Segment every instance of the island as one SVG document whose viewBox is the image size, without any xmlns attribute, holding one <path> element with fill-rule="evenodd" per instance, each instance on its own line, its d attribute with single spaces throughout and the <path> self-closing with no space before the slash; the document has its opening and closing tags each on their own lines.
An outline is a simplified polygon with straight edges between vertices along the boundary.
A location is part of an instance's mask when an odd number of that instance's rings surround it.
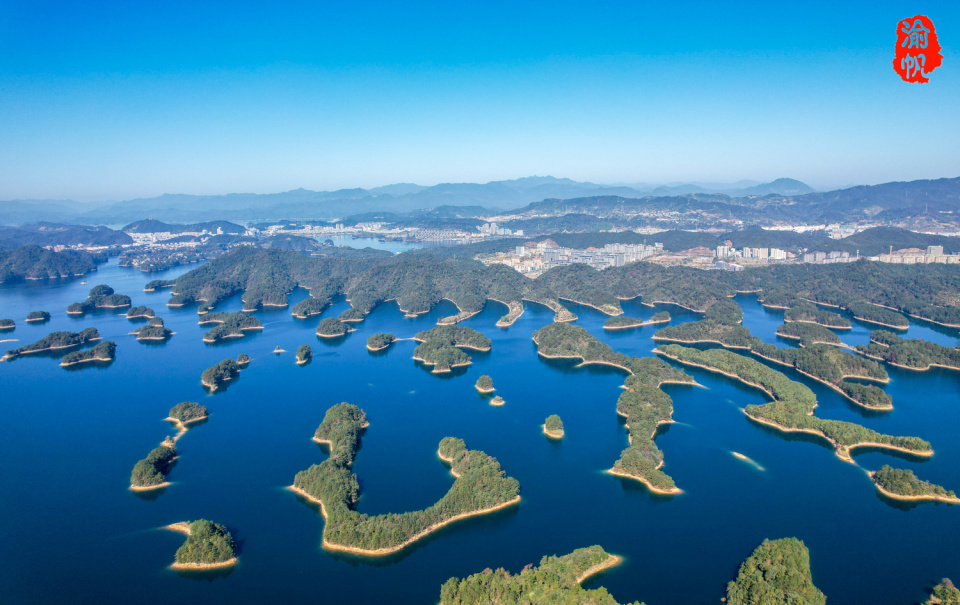
<svg viewBox="0 0 960 605">
<path fill-rule="evenodd" d="M 799 605 L 826 605 L 826 596 L 813 584 L 810 562 L 809 551 L 803 542 L 795 538 L 786 538 L 772 541 L 766 539 L 741 565 L 736 578 L 727 585 L 726 600 L 727 605 L 751 605 L 771 603 L 789 603 Z"/>
<path fill-rule="evenodd" d="M 784 312 L 784 322 L 797 322 L 815 324 L 826 328 L 837 329 L 850 329 L 852 326 L 850 321 L 839 314 L 826 310 L 806 301 L 796 303 Z"/>
<path fill-rule="evenodd" d="M 619 368 L 629 374 L 617 403 L 617 414 L 627 419 L 629 447 L 622 451 L 621 456 L 607 472 L 613 475 L 641 482 L 652 492 L 663 495 L 673 495 L 682 493 L 672 478 L 661 470 L 664 464 L 663 455 L 654 441 L 660 425 L 672 423 L 673 406 L 671 397 L 660 388 L 665 384 L 696 384 L 690 376 L 656 358 L 637 358 L 618 353 L 588 333 L 584 328 L 564 323 L 552 323 L 533 333 L 533 339 L 538 348 L 538 354 L 547 358 L 580 359 L 581 365 L 598 364 Z"/>
<path fill-rule="evenodd" d="M 240 353 L 237 358 L 236 363 L 241 369 L 245 367 L 250 363 L 251 359 L 246 353 Z"/>
<path fill-rule="evenodd" d="M 424 510 L 393 514 L 365 515 L 355 510 L 360 490 L 357 478 L 350 469 L 361 444 L 362 431 L 368 423 L 364 412 L 352 404 L 342 403 L 329 409 L 313 438 L 330 446 L 330 456 L 322 462 L 296 474 L 292 490 L 308 500 L 320 505 L 320 512 L 325 518 L 322 545 L 327 549 L 371 556 L 380 556 L 398 552 L 440 528 L 462 519 L 496 511 L 520 503 L 519 482 L 505 474 L 497 460 L 481 451 L 467 449 L 462 440 L 450 437 L 444 438 L 439 444 L 438 457 L 449 465 L 451 473 L 455 479 L 452 487 L 439 501 Z"/>
<path fill-rule="evenodd" d="M 0 331 L 4 331 L 11 330 L 15 329 L 16 325 L 13 319 L 0 319 Z"/>
<path fill-rule="evenodd" d="M 90 290 L 88 297 L 85 301 L 71 304 L 67 308 L 68 315 L 81 316 L 88 312 L 98 309 L 113 309 L 127 307 L 131 305 L 131 301 L 130 297 L 126 295 L 116 294 L 110 286 L 102 284 L 94 287 Z"/>
<path fill-rule="evenodd" d="M 33 311 L 28 314 L 26 318 L 26 322 L 43 322 L 48 321 L 51 317 L 50 313 L 46 311 L 41 310 L 37 311 Z"/>
<path fill-rule="evenodd" d="M 150 452 L 146 458 L 139 461 L 134 465 L 131 475 L 130 486 L 131 491 L 145 491 L 163 488 L 170 485 L 165 478 L 171 464 L 176 457 L 176 448 L 165 445 L 161 445 Z"/>
<path fill-rule="evenodd" d="M 483 394 L 494 392 L 495 390 L 492 379 L 489 375 L 481 375 L 478 379 L 475 385 L 477 391 Z"/>
<path fill-rule="evenodd" d="M 605 330 L 617 330 L 634 328 L 649 325 L 668 323 L 671 319 L 670 313 L 664 311 L 654 314 L 649 320 L 645 320 L 624 316 L 616 316 L 606 320 L 603 326 Z"/>
<path fill-rule="evenodd" d="M 291 313 L 296 319 L 306 319 L 312 316 L 321 314 L 324 309 L 330 304 L 330 300 L 328 299 L 322 301 L 312 297 L 309 297 L 295 304 Z"/>
<path fill-rule="evenodd" d="M 580 603 L 598 605 L 618 605 L 605 588 L 586 590 L 580 585 L 586 580 L 619 564 L 622 558 L 608 553 L 601 547 L 597 545 L 578 549 L 564 556 L 544 556 L 538 566 L 528 565 L 518 574 L 512 574 L 501 567 L 491 573 L 489 569 L 462 579 L 452 577 L 442 585 L 440 593 L 440 605 L 474 605 L 480 603 Z"/>
<path fill-rule="evenodd" d="M 557 439 L 562 439 L 564 435 L 564 430 L 563 423 L 559 415 L 554 414 L 547 417 L 542 428 L 545 435 L 550 438 Z"/>
<path fill-rule="evenodd" d="M 116 344 L 114 341 L 105 341 L 99 343 L 90 349 L 79 351 L 69 353 L 62 357 L 60 365 L 63 367 L 93 362 L 106 362 L 111 361 L 115 358 Z"/>
<path fill-rule="evenodd" d="M 205 570 L 225 568 L 235 565 L 238 561 L 235 544 L 231 534 L 224 526 L 205 519 L 201 519 L 193 522 L 182 522 L 169 525 L 164 528 L 184 534 L 188 537 L 175 553 L 175 561 L 170 567 L 177 570 Z"/>
<path fill-rule="evenodd" d="M 453 368 L 470 365 L 472 359 L 460 349 L 464 348 L 480 351 L 490 351 L 492 343 L 489 338 L 471 328 L 454 325 L 445 325 L 417 333 L 413 339 L 420 343 L 414 350 L 413 358 L 429 366 L 433 366 L 432 373 L 451 372 Z"/>
<path fill-rule="evenodd" d="M 176 405 L 169 411 L 168 416 L 165 420 L 174 423 L 179 432 L 168 440 L 174 444 L 186 433 L 190 425 L 199 422 L 206 420 L 208 417 L 208 411 L 207 407 L 195 402 L 184 401 Z"/>
<path fill-rule="evenodd" d="M 369 337 L 367 341 L 367 349 L 373 352 L 382 350 L 387 348 L 397 340 L 393 333 L 378 333 Z"/>
<path fill-rule="evenodd" d="M 92 253 L 84 251 L 63 249 L 59 252 L 31 244 L 8 250 L 0 250 L 0 282 L 7 282 L 19 280 L 36 280 L 52 278 L 66 278 L 85 274 L 96 270 L 96 264 L 106 262 L 107 258 L 106 254 L 100 252 Z"/>
<path fill-rule="evenodd" d="M 299 346 L 296 352 L 296 363 L 299 365 L 303 365 L 309 362 L 312 358 L 312 350 L 310 346 L 306 344 L 302 344 L 304 345 Z"/>
<path fill-rule="evenodd" d="M 100 334 L 96 328 L 90 327 L 79 332 L 57 331 L 53 332 L 35 343 L 7 351 L 0 361 L 11 360 L 23 355 L 64 349 L 82 345 L 90 342 L 100 340 Z"/>
<path fill-rule="evenodd" d="M 940 583 L 933 588 L 930 599 L 923 604 L 925 605 L 960 605 L 960 589 L 957 589 L 953 583 L 949 578 L 943 578 Z"/>
<path fill-rule="evenodd" d="M 335 338 L 343 336 L 353 329 L 338 318 L 329 317 L 320 321 L 316 330 L 316 336 L 323 338 Z"/>
<path fill-rule="evenodd" d="M 960 350 L 919 339 L 905 339 L 891 332 L 884 330 L 878 330 L 871 333 L 869 345 L 856 345 L 855 350 L 871 359 L 882 361 L 901 368 L 923 371 L 936 367 L 960 370 Z"/>
<path fill-rule="evenodd" d="M 504 398 L 498 395 L 493 397 L 490 401 L 490 405 L 500 407 L 498 406 L 502 406 L 506 403 L 505 402 Z"/>
<path fill-rule="evenodd" d="M 138 341 L 164 341 L 172 336 L 174 332 L 165 327 L 163 319 L 159 317 L 151 317 L 147 324 L 131 332 L 130 335 L 136 335 Z"/>
<path fill-rule="evenodd" d="M 208 388 L 211 392 L 215 391 L 225 383 L 235 378 L 239 375 L 239 364 L 230 358 L 227 358 L 202 372 L 201 381 L 204 387 Z"/>
<path fill-rule="evenodd" d="M 904 315 L 898 312 L 879 305 L 871 304 L 864 302 L 854 302 L 847 306 L 848 312 L 857 320 L 899 330 L 907 330 L 909 327 L 909 321 Z"/>
<path fill-rule="evenodd" d="M 873 482 L 880 493 L 890 498 L 907 501 L 937 501 L 955 504 L 960 504 L 960 500 L 952 490 L 948 490 L 938 485 L 918 479 L 912 470 L 894 468 L 888 465 L 884 465 L 877 471 L 868 473 Z"/>
<path fill-rule="evenodd" d="M 213 323 L 219 324 L 204 334 L 203 343 L 214 343 L 224 339 L 242 337 L 246 332 L 264 329 L 261 321 L 252 315 L 243 311 L 232 313 L 209 313 L 200 317 L 199 325 L 205 325 Z"/>
<path fill-rule="evenodd" d="M 136 319 L 145 318 L 147 319 L 155 317 L 155 311 L 151 308 L 144 306 L 136 306 L 138 307 L 133 307 L 127 311 L 126 315 L 127 319 Z"/>
<path fill-rule="evenodd" d="M 745 327 L 733 322 L 733 317 L 719 318 L 711 315 L 712 307 L 704 320 L 664 328 L 654 333 L 653 340 L 660 342 L 672 342 L 686 344 L 718 344 L 729 349 L 745 350 L 758 357 L 774 363 L 795 368 L 798 372 L 829 387 L 854 404 L 873 410 L 888 411 L 893 409 L 891 397 L 877 385 L 865 385 L 860 381 L 867 380 L 886 384 L 890 378 L 879 364 L 845 353 L 837 348 L 843 346 L 835 335 L 826 328 L 814 324 L 793 322 L 778 327 L 777 335 L 800 339 L 802 348 L 780 347 L 762 342 Z"/>
<path fill-rule="evenodd" d="M 930 443 L 917 437 L 892 436 L 879 433 L 855 423 L 817 418 L 814 414 L 817 403 L 816 396 L 809 388 L 754 360 L 723 349 L 700 350 L 676 345 L 660 345 L 654 352 L 679 363 L 719 373 L 761 390 L 773 400 L 768 404 L 746 406 L 744 413 L 752 420 L 787 433 L 800 432 L 819 436 L 831 444 L 839 458 L 852 463 L 851 453 L 854 448 L 870 447 L 900 451 L 919 457 L 928 457 L 934 455 Z"/>
</svg>

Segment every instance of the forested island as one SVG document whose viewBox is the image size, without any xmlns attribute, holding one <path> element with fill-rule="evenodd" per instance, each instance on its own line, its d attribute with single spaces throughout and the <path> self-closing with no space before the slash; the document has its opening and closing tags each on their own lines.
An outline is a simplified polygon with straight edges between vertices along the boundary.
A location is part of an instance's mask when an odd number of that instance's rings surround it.
<svg viewBox="0 0 960 605">
<path fill-rule="evenodd" d="M 540 603 L 608 605 L 618 604 L 604 587 L 588 590 L 582 588 L 581 583 L 590 577 L 617 565 L 622 559 L 606 552 L 599 546 L 578 549 L 565 556 L 544 556 L 537 567 L 529 565 L 518 574 L 514 575 L 502 568 L 473 574 L 463 579 L 453 577 L 443 584 L 440 595 L 440 605 L 459 605 Z"/>
<path fill-rule="evenodd" d="M 60 365 L 64 367 L 91 362 L 105 362 L 113 360 L 115 356 L 116 344 L 114 341 L 103 341 L 88 350 L 76 351 L 66 354 L 61 360 Z"/>
<path fill-rule="evenodd" d="M 777 331 L 778 335 L 799 339 L 803 348 L 781 347 L 765 343 L 751 334 L 747 327 L 711 317 L 712 308 L 706 319 L 661 329 L 654 334 L 653 340 L 689 344 L 714 343 L 730 349 L 742 349 L 773 363 L 793 367 L 799 372 L 830 387 L 852 402 L 872 410 L 892 410 L 892 399 L 877 385 L 867 385 L 848 379 L 855 378 L 885 383 L 889 381 L 889 376 L 878 364 L 847 354 L 832 345 L 840 344 L 838 338 L 826 328 L 814 324 L 794 322 L 780 326 Z"/>
<path fill-rule="evenodd" d="M 552 323 L 533 333 L 533 339 L 540 355 L 549 358 L 570 358 L 582 360 L 582 364 L 597 363 L 621 368 L 630 374 L 625 382 L 623 391 L 617 401 L 617 413 L 628 420 L 629 447 L 624 450 L 608 473 L 642 482 L 652 492 L 668 495 L 680 493 L 673 479 L 662 471 L 663 455 L 654 442 L 658 427 L 672 422 L 673 399 L 660 388 L 663 384 L 695 384 L 692 377 L 656 358 L 637 358 L 618 353 L 588 333 L 584 328 L 564 323 Z"/>
<path fill-rule="evenodd" d="M 90 327 L 79 332 L 55 331 L 32 344 L 7 351 L 0 361 L 11 360 L 23 355 L 63 349 L 82 345 L 94 341 L 100 340 L 100 334 L 96 328 Z"/>
<path fill-rule="evenodd" d="M 238 562 L 235 543 L 231 534 L 225 526 L 203 519 L 191 522 L 182 522 L 166 526 L 170 530 L 185 534 L 187 537 L 183 545 L 176 551 L 174 564 L 170 568 L 181 570 L 200 570 L 215 569 L 233 566 Z"/>
<path fill-rule="evenodd" d="M 237 358 L 236 363 L 241 368 L 246 367 L 250 363 L 251 359 L 246 353 L 240 353 Z"/>
<path fill-rule="evenodd" d="M 11 250 L 0 250 L 0 282 L 20 280 L 35 280 L 51 278 L 62 278 L 82 275 L 96 270 L 96 265 L 107 260 L 106 255 L 101 253 L 92 254 L 84 251 L 64 250 L 57 252 L 34 245 L 27 245 Z"/>
<path fill-rule="evenodd" d="M 137 462 L 133 468 L 130 481 L 130 489 L 134 491 L 142 491 L 163 488 L 170 484 L 164 480 L 171 463 L 176 457 L 176 449 L 165 445 L 161 445 L 150 452 L 146 458 Z"/>
<path fill-rule="evenodd" d="M 858 447 L 873 447 L 897 450 L 918 456 L 930 456 L 934 453 L 928 442 L 917 437 L 904 437 L 885 435 L 851 422 L 821 419 L 813 416 L 817 403 L 815 395 L 809 388 L 754 360 L 723 349 L 700 350 L 676 345 L 660 345 L 654 352 L 687 365 L 698 367 L 722 374 L 764 391 L 773 401 L 763 405 L 749 404 L 744 410 L 745 414 L 753 420 L 785 432 L 802 432 L 820 436 L 832 444 L 838 457 L 847 461 L 852 461 L 850 451 Z"/>
<path fill-rule="evenodd" d="M 4 331 L 11 330 L 15 329 L 16 325 L 13 319 L 6 318 L 4 319 L 0 319 L 0 331 Z"/>
<path fill-rule="evenodd" d="M 329 300 L 323 301 L 309 297 L 295 304 L 291 313 L 296 319 L 306 319 L 312 316 L 321 314 L 326 307 L 329 306 Z"/>
<path fill-rule="evenodd" d="M 303 365 L 309 362 L 312 358 L 312 350 L 310 346 L 305 344 L 299 346 L 296 352 L 296 363 L 299 365 Z"/>
<path fill-rule="evenodd" d="M 50 313 L 46 311 L 41 310 L 37 311 L 33 311 L 28 314 L 26 318 L 26 322 L 43 322 L 48 321 L 51 317 Z"/>
<path fill-rule="evenodd" d="M 252 315 L 241 311 L 233 313 L 210 313 L 200 316 L 199 325 L 218 324 L 212 329 L 206 332 L 203 337 L 204 343 L 215 343 L 222 339 L 243 337 L 245 332 L 264 329 L 261 321 Z"/>
<path fill-rule="evenodd" d="M 203 386 L 213 391 L 215 391 L 226 382 L 235 378 L 239 375 L 239 364 L 230 358 L 227 358 L 202 372 L 201 379 Z"/>
<path fill-rule="evenodd" d="M 855 319 L 868 323 L 872 323 L 886 327 L 901 330 L 907 330 L 909 327 L 909 322 L 903 314 L 879 305 L 862 302 L 855 302 L 846 307 Z"/>
<path fill-rule="evenodd" d="M 144 306 L 136 306 L 138 307 L 133 307 L 127 311 L 126 316 L 129 319 L 134 319 L 145 318 L 147 319 L 155 317 L 155 312 L 152 308 Z"/>
<path fill-rule="evenodd" d="M 206 420 L 209 414 L 207 407 L 195 402 L 184 401 L 171 408 L 165 420 L 173 422 L 179 430 L 178 434 L 173 437 L 172 441 L 175 443 L 188 429 L 189 425 Z"/>
<path fill-rule="evenodd" d="M 802 301 L 787 309 L 784 314 L 784 322 L 798 322 L 815 324 L 826 328 L 839 329 L 850 329 L 852 326 L 849 320 L 836 313 L 825 310 L 811 303 Z"/>
<path fill-rule="evenodd" d="M 564 425 L 559 415 L 554 414 L 547 417 L 543 426 L 543 431 L 549 438 L 560 439 L 564 436 Z"/>
<path fill-rule="evenodd" d="M 960 605 L 960 589 L 957 589 L 953 583 L 949 578 L 943 578 L 941 582 L 934 587 L 930 599 L 923 604 L 925 605 Z"/>
<path fill-rule="evenodd" d="M 67 308 L 67 314 L 72 315 L 81 316 L 88 312 L 98 309 L 111 309 L 127 307 L 131 305 L 131 300 L 129 296 L 115 293 L 112 287 L 104 284 L 93 287 L 90 291 L 88 297 L 85 301 L 71 304 Z"/>
<path fill-rule="evenodd" d="M 371 351 L 379 351 L 388 348 L 397 338 L 391 333 L 378 333 L 369 337 L 367 341 L 367 348 Z"/>
<path fill-rule="evenodd" d="M 481 393 L 489 393 L 495 391 L 492 378 L 488 375 L 481 375 L 478 379 L 475 385 L 476 390 Z"/>
<path fill-rule="evenodd" d="M 813 583 L 808 549 L 803 542 L 795 538 L 785 538 L 777 540 L 765 540 L 741 565 L 736 579 L 728 584 L 726 598 L 727 605 L 787 604 L 796 605 L 826 605 L 826 597 Z"/>
<path fill-rule="evenodd" d="M 664 311 L 654 314 L 649 320 L 645 320 L 624 316 L 616 316 L 606 320 L 603 326 L 605 330 L 615 330 L 626 329 L 669 322 L 671 318 L 670 314 Z"/>
<path fill-rule="evenodd" d="M 895 468 L 885 465 L 878 470 L 868 474 L 879 491 L 886 496 L 894 499 L 910 501 L 938 501 L 956 504 L 960 503 L 960 500 L 952 490 L 948 490 L 938 485 L 918 479 L 912 470 Z"/>
<path fill-rule="evenodd" d="M 481 451 L 467 450 L 462 440 L 449 437 L 441 440 L 437 455 L 451 466 L 451 473 L 455 478 L 453 486 L 437 503 L 424 510 L 396 514 L 366 515 L 353 510 L 359 498 L 359 484 L 350 467 L 360 446 L 362 431 L 367 424 L 366 415 L 356 406 L 343 403 L 329 409 L 314 436 L 315 440 L 330 444 L 330 456 L 320 464 L 296 474 L 292 490 L 319 504 L 326 520 L 323 531 L 323 546 L 329 549 L 376 556 L 389 554 L 400 550 L 442 527 L 457 520 L 498 510 L 519 502 L 519 483 L 514 479 L 506 476 L 496 459 Z"/>
<path fill-rule="evenodd" d="M 163 319 L 159 317 L 151 317 L 147 324 L 129 333 L 136 335 L 138 341 L 162 341 L 172 336 L 174 332 L 165 327 Z"/>
<path fill-rule="evenodd" d="M 919 370 L 927 370 L 933 367 L 939 367 L 951 369 L 960 369 L 960 350 L 940 345 L 920 339 L 905 339 L 891 332 L 883 330 L 878 330 L 871 333 L 869 345 L 856 345 L 855 349 L 869 358 L 885 362 L 903 368 Z"/>
<path fill-rule="evenodd" d="M 472 328 L 453 325 L 444 325 L 426 331 L 422 331 L 416 334 L 414 339 L 420 343 L 414 350 L 413 358 L 425 364 L 433 366 L 432 373 L 439 373 L 451 371 L 455 367 L 465 366 L 471 364 L 471 359 L 461 348 L 471 349 L 481 351 L 489 351 L 492 345 L 490 339 Z"/>
<path fill-rule="evenodd" d="M 871 303 L 869 310 L 852 307 L 867 320 L 884 307 L 948 326 L 960 326 L 960 308 L 951 302 L 960 296 L 960 271 L 949 265 L 902 265 L 861 261 L 856 263 L 777 265 L 738 272 L 705 271 L 684 267 L 661 267 L 647 262 L 633 263 L 600 271 L 578 264 L 552 268 L 533 281 L 502 264 L 486 265 L 463 257 L 473 248 L 458 247 L 456 255 L 445 249 L 424 249 L 397 255 L 369 255 L 309 257 L 290 251 L 241 246 L 177 278 L 169 305 L 199 304 L 199 311 L 209 311 L 232 295 L 241 294 L 246 308 L 253 309 L 263 304 L 286 304 L 290 293 L 297 287 L 307 288 L 323 309 L 334 296 L 345 295 L 352 305 L 339 319 L 362 320 L 376 305 L 395 299 L 400 308 L 413 314 L 425 313 L 446 297 L 463 312 L 480 312 L 489 299 L 507 303 L 514 318 L 521 313 L 524 299 L 554 308 L 557 318 L 576 318 L 559 301 L 569 300 L 601 309 L 612 315 L 622 315 L 620 301 L 641 296 L 647 305 L 667 301 L 701 313 L 741 291 L 754 291 L 765 305 L 791 307 L 805 300 L 849 309 L 857 303 Z M 164 287 L 167 282 L 153 282 L 147 286 Z"/>
<path fill-rule="evenodd" d="M 316 330 L 317 336 L 323 338 L 334 338 L 343 336 L 353 329 L 338 318 L 329 317 L 320 321 Z"/>
</svg>

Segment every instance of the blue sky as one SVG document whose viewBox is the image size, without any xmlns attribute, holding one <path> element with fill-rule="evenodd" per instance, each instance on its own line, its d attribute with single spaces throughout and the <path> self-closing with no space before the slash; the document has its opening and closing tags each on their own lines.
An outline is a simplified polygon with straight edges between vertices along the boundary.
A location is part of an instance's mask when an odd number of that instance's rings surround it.
<svg viewBox="0 0 960 605">
<path fill-rule="evenodd" d="M 789 175 L 822 189 L 849 184 L 960 176 L 960 84 L 956 50 L 960 36 L 960 2 L 881 3 L 567 2 L 336 2 L 286 3 L 284 7 L 246 2 L 55 2 L 4 0 L 0 4 L 0 199 L 30 198 L 121 199 L 165 193 L 271 192 L 297 188 L 326 189 L 403 183 L 474 182 L 547 174 L 604 183 L 763 180 Z M 897 21 L 918 13 L 929 15 L 937 28 L 945 59 L 926 85 L 904 84 L 891 69 Z"/>
</svg>

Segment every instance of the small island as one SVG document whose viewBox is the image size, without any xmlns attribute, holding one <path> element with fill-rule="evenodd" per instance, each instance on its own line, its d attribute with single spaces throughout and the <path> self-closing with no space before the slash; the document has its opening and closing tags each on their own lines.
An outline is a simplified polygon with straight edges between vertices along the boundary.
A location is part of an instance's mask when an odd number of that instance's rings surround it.
<svg viewBox="0 0 960 605">
<path fill-rule="evenodd" d="M 839 337 L 830 329 L 816 323 L 794 321 L 785 323 L 778 327 L 776 331 L 776 335 L 782 338 L 800 341 L 800 346 L 804 347 L 817 344 L 826 344 L 836 346 L 843 346 Z"/>
<path fill-rule="evenodd" d="M 234 566 L 238 561 L 235 544 L 231 534 L 224 526 L 205 519 L 201 519 L 191 523 L 183 522 L 167 525 L 165 529 L 185 534 L 187 538 L 183 545 L 178 549 L 175 555 L 175 561 L 170 567 L 177 570 L 204 570 L 224 568 Z"/>
<path fill-rule="evenodd" d="M 208 411 L 207 407 L 195 402 L 184 401 L 171 408 L 165 420 L 174 423 L 179 432 L 169 440 L 175 444 L 183 434 L 185 434 L 190 425 L 208 419 Z"/>
<path fill-rule="evenodd" d="M 130 334 L 136 335 L 138 341 L 163 341 L 171 337 L 175 332 L 165 327 L 163 319 L 159 317 L 151 317 L 146 325 L 134 330 Z"/>
<path fill-rule="evenodd" d="M 20 348 L 9 350 L 0 360 L 4 361 L 11 360 L 24 355 L 69 348 L 82 345 L 90 342 L 100 340 L 100 334 L 96 328 L 90 327 L 79 332 L 55 331 L 38 341 Z"/>
<path fill-rule="evenodd" d="M 919 339 L 906 339 L 886 330 L 876 330 L 871 333 L 869 345 L 856 345 L 855 350 L 868 358 L 888 363 L 901 368 L 924 371 L 934 367 L 938 367 L 956 370 L 960 369 L 960 349 L 945 346 Z"/>
<path fill-rule="evenodd" d="M 504 398 L 498 395 L 497 395 L 490 400 L 490 405 L 500 407 L 498 406 L 502 406 L 506 403 L 505 402 Z"/>
<path fill-rule="evenodd" d="M 176 457 L 176 448 L 165 445 L 161 445 L 150 452 L 146 458 L 137 462 L 133 468 L 130 480 L 130 490 L 135 491 L 142 491 L 158 489 L 171 485 L 165 479 L 171 463 Z"/>
<path fill-rule="evenodd" d="M 127 311 L 126 315 L 127 319 L 137 319 L 144 318 L 148 319 L 156 316 L 155 311 L 151 308 L 144 306 L 136 306 L 138 307 L 133 307 Z"/>
<path fill-rule="evenodd" d="M 654 314 L 649 320 L 645 320 L 624 316 L 618 316 L 612 317 L 605 321 L 603 326 L 605 330 L 616 330 L 627 329 L 657 324 L 668 323 L 671 319 L 670 313 L 664 311 Z"/>
<path fill-rule="evenodd" d="M 960 605 L 960 589 L 957 589 L 953 583 L 949 578 L 943 578 L 940 583 L 933 587 L 931 597 L 922 605 Z"/>
<path fill-rule="evenodd" d="M 879 492 L 890 498 L 907 501 L 937 501 L 955 504 L 959 504 L 960 500 L 952 490 L 948 490 L 938 485 L 918 479 L 912 470 L 895 468 L 885 465 L 876 471 L 868 473 Z"/>
<path fill-rule="evenodd" d="M 211 392 L 215 391 L 225 383 L 235 378 L 239 375 L 239 364 L 230 358 L 228 358 L 204 370 L 201 376 L 201 381 L 204 387 L 208 388 Z"/>
<path fill-rule="evenodd" d="M 131 301 L 130 297 L 126 295 L 116 294 L 110 286 L 101 284 L 96 286 L 90 290 L 88 297 L 85 301 L 71 304 L 67 308 L 67 314 L 75 316 L 81 316 L 95 309 L 113 309 L 127 307 L 131 305 Z"/>
<path fill-rule="evenodd" d="M 296 352 L 296 363 L 299 365 L 303 365 L 309 362 L 312 358 L 312 350 L 310 346 L 306 344 L 302 344 L 304 345 L 299 346 Z"/>
<path fill-rule="evenodd" d="M 321 463 L 298 473 L 290 489 L 310 501 L 320 505 L 320 511 L 326 520 L 323 531 L 323 548 L 371 556 L 380 556 L 398 552 L 440 528 L 459 520 L 496 511 L 520 503 L 519 483 L 504 473 L 496 459 L 481 451 L 468 450 L 462 440 L 450 437 L 444 438 L 439 444 L 438 457 L 450 466 L 450 471 L 455 479 L 452 487 L 437 503 L 423 510 L 396 514 L 362 515 L 353 509 L 360 496 L 359 482 L 351 467 L 361 444 L 362 431 L 368 425 L 365 413 L 353 404 L 341 403 L 327 411 L 323 422 L 314 434 L 314 440 L 329 445 L 331 455 Z"/>
<path fill-rule="evenodd" d="M 236 362 L 239 367 L 242 368 L 246 367 L 250 363 L 251 359 L 246 353 L 240 353 L 237 358 Z"/>
<path fill-rule="evenodd" d="M 60 365 L 63 367 L 92 362 L 106 362 L 111 361 L 115 358 L 116 344 L 114 341 L 104 341 L 87 350 L 71 352 L 62 357 Z"/>
<path fill-rule="evenodd" d="M 477 391 L 483 394 L 490 393 L 495 391 L 492 378 L 488 375 L 481 375 L 478 379 L 475 385 Z"/>
<path fill-rule="evenodd" d="M 329 299 L 323 301 L 309 297 L 295 304 L 291 312 L 296 319 L 306 319 L 312 316 L 321 314 L 323 310 L 330 303 Z"/>
<path fill-rule="evenodd" d="M 548 437 L 554 439 L 562 439 L 564 435 L 564 430 L 563 423 L 559 415 L 554 414 L 547 417 L 543 426 L 543 432 Z"/>
<path fill-rule="evenodd" d="M 209 313 L 202 316 L 198 325 L 204 325 L 214 323 L 218 325 L 204 334 L 203 343 L 215 343 L 226 338 L 238 338 L 244 336 L 245 332 L 264 329 L 259 319 L 250 314 L 241 311 L 233 313 Z"/>
<path fill-rule="evenodd" d="M 353 329 L 338 318 L 329 317 L 320 321 L 316 330 L 316 336 L 323 338 L 335 338 L 343 336 Z"/>
<path fill-rule="evenodd" d="M 369 337 L 367 341 L 367 349 L 373 352 L 383 350 L 387 348 L 397 340 L 394 334 L 390 333 L 378 333 Z"/>
<path fill-rule="evenodd" d="M 877 305 L 864 302 L 854 302 L 846 306 L 847 311 L 856 319 L 863 322 L 879 325 L 888 328 L 899 330 L 907 330 L 909 327 L 909 321 L 904 315 L 896 311 Z"/>
<path fill-rule="evenodd" d="M 825 310 L 811 303 L 803 301 L 795 304 L 786 310 L 784 314 L 784 322 L 792 322 L 809 323 L 832 329 L 851 329 L 851 322 L 846 318 L 836 313 Z"/>
<path fill-rule="evenodd" d="M 51 317 L 50 313 L 46 311 L 41 310 L 37 311 L 33 311 L 28 314 L 26 318 L 26 322 L 41 322 L 48 321 Z"/>
<path fill-rule="evenodd" d="M 519 574 L 512 574 L 501 567 L 491 573 L 489 569 L 461 579 L 453 577 L 443 584 L 440 593 L 440 603 L 444 605 L 462 605 L 478 603 L 577 603 L 603 605 L 618 605 L 604 587 L 588 590 L 580 586 L 584 581 L 619 564 L 622 558 L 608 553 L 596 545 L 586 548 L 580 548 L 565 556 L 544 556 L 537 567 L 528 564 Z M 505 599 L 503 595 L 511 595 L 511 599 Z"/>
<path fill-rule="evenodd" d="M 727 605 L 750 605 L 772 603 L 795 603 L 799 605 L 826 605 L 826 596 L 813 584 L 810 563 L 809 551 L 802 541 L 795 538 L 786 538 L 777 540 L 765 540 L 741 566 L 736 579 L 728 584 L 726 596 Z"/>
<path fill-rule="evenodd" d="M 15 329 L 16 325 L 13 319 L 0 319 L 0 331 L 6 331 Z"/>
<path fill-rule="evenodd" d="M 460 349 L 466 348 L 481 351 L 490 351 L 492 343 L 489 338 L 471 328 L 454 325 L 445 325 L 417 333 L 414 339 L 420 343 L 414 351 L 413 359 L 433 367 L 432 373 L 451 372 L 453 368 L 470 365 L 472 359 Z"/>
</svg>

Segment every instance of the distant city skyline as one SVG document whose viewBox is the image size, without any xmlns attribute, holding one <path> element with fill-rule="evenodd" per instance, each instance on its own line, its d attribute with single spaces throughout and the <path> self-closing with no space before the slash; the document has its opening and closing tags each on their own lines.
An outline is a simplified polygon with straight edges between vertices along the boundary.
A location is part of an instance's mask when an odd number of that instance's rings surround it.
<svg viewBox="0 0 960 605">
<path fill-rule="evenodd" d="M 960 5 L 880 2 L 865 9 L 824 2 L 785 7 L 766 3 L 605 3 L 603 9 L 574 2 L 517 5 L 493 1 L 478 6 L 443 3 L 349 5 L 326 3 L 261 7 L 223 3 L 143 5 L 100 2 L 39 4 L 15 1 L 5 4 L 0 35 L 0 199 L 115 201 L 170 193 L 215 194 L 370 188 L 396 183 L 482 183 L 543 174 L 602 184 L 769 181 L 788 176 L 822 191 L 852 185 L 960 176 L 960 114 L 954 107 L 960 91 L 955 40 L 960 29 Z M 920 12 L 930 17 L 940 33 L 944 62 L 927 84 L 904 84 L 892 69 L 897 22 Z"/>
</svg>

